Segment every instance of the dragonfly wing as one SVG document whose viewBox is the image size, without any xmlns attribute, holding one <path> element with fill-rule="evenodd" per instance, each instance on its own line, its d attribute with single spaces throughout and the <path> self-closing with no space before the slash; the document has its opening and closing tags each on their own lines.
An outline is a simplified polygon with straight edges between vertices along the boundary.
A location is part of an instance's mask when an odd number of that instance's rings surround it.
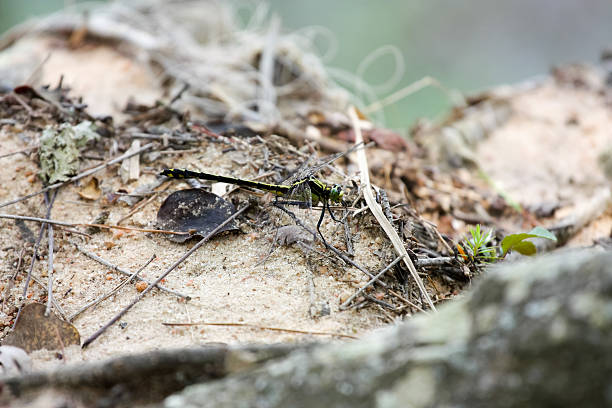
<svg viewBox="0 0 612 408">
<path fill-rule="evenodd" d="M 291 204 L 295 204 L 302 208 L 306 208 L 310 209 L 313 204 L 313 199 L 311 190 L 307 179 L 303 179 L 294 183 L 287 197 Z"/>
</svg>

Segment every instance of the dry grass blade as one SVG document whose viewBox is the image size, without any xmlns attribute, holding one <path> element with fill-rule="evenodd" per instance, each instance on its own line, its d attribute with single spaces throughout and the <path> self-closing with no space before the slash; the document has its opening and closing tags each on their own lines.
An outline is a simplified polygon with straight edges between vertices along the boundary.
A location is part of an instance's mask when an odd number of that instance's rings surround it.
<svg viewBox="0 0 612 408">
<path fill-rule="evenodd" d="M 367 205 L 391 241 L 399 256 L 403 256 L 403 261 L 409 270 L 419 289 L 423 298 L 428 304 L 431 309 L 435 311 L 436 309 L 414 265 L 409 257 L 403 244 L 397 233 L 385 216 L 380 205 L 375 200 L 369 178 L 369 169 L 367 164 L 367 160 L 364 149 L 359 149 L 356 154 L 360 171 L 361 185 Z M 354 107 L 350 107 L 348 113 L 353 125 L 355 136 L 355 144 L 363 143 L 363 138 L 357 114 Z"/>
<path fill-rule="evenodd" d="M 371 104 L 363 109 L 363 114 L 370 114 L 380 110 L 387 106 L 391 105 L 429 86 L 434 86 L 438 88 L 447 95 L 448 98 L 455 104 L 459 106 L 466 106 L 466 102 L 461 93 L 454 90 L 449 90 L 433 77 L 427 76 L 391 94 L 386 97 Z"/>
</svg>

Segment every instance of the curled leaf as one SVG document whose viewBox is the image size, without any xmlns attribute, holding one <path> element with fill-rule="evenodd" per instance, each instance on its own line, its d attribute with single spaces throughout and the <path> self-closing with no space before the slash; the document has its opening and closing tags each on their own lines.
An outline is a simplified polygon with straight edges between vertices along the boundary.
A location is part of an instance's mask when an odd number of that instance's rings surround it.
<svg viewBox="0 0 612 408">
<path fill-rule="evenodd" d="M 101 195 L 101 191 L 99 187 L 99 182 L 96 177 L 92 177 L 81 189 L 78 193 L 80 197 L 89 200 L 95 200 L 99 199 Z"/>
<path fill-rule="evenodd" d="M 203 237 L 207 235 L 236 211 L 234 205 L 216 195 L 201 189 L 187 189 L 174 192 L 168 196 L 158 211 L 157 222 L 159 228 L 169 230 L 181 232 L 189 232 L 191 235 L 169 235 L 166 237 L 172 241 L 182 243 L 196 235 Z M 232 221 L 219 232 L 238 229 L 237 224 Z"/>
</svg>

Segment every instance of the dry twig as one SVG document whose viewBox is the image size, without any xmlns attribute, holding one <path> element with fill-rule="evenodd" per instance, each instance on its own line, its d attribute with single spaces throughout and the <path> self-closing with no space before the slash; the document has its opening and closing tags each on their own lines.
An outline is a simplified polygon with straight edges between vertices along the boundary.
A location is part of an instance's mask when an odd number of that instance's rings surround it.
<svg viewBox="0 0 612 408">
<path fill-rule="evenodd" d="M 214 326 L 237 327 L 253 328 L 253 329 L 274 331 L 281 332 L 314 335 L 319 335 L 330 336 L 353 339 L 357 339 L 357 337 L 340 333 L 326 332 L 322 332 L 305 330 L 281 328 L 264 326 L 245 323 L 225 322 L 204 322 L 182 323 L 168 323 L 164 322 L 163 325 L 168 326 L 194 326 L 199 325 Z"/>
<path fill-rule="evenodd" d="M 116 225 L 96 224 L 82 223 L 72 223 L 68 222 L 35 217 L 24 216 L 0 213 L 0 218 L 13 219 L 20 220 L 37 222 L 62 226 L 65 227 L 75 227 L 79 226 L 86 227 L 95 227 L 105 229 L 116 229 L 132 231 L 136 231 L 150 233 L 156 233 L 180 235 L 189 235 L 189 232 L 182 232 L 165 230 L 149 229 L 133 227 L 129 227 Z"/>
</svg>

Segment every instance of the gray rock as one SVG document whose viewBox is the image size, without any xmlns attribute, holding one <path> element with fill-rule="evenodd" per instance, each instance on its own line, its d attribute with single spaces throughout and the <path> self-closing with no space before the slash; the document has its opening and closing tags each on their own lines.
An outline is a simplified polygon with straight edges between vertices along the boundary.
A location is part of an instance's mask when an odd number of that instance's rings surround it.
<svg viewBox="0 0 612 408">
<path fill-rule="evenodd" d="M 582 406 L 599 407 L 612 405 L 612 252 L 566 252 L 560 254 L 494 268 L 463 298 L 440 308 L 439 313 L 420 317 L 403 324 L 381 330 L 353 343 L 326 345 L 310 350 L 293 352 L 288 357 L 270 362 L 259 368 L 212 382 L 191 386 L 165 400 L 166 407 L 402 407 L 571 407 Z"/>
</svg>

